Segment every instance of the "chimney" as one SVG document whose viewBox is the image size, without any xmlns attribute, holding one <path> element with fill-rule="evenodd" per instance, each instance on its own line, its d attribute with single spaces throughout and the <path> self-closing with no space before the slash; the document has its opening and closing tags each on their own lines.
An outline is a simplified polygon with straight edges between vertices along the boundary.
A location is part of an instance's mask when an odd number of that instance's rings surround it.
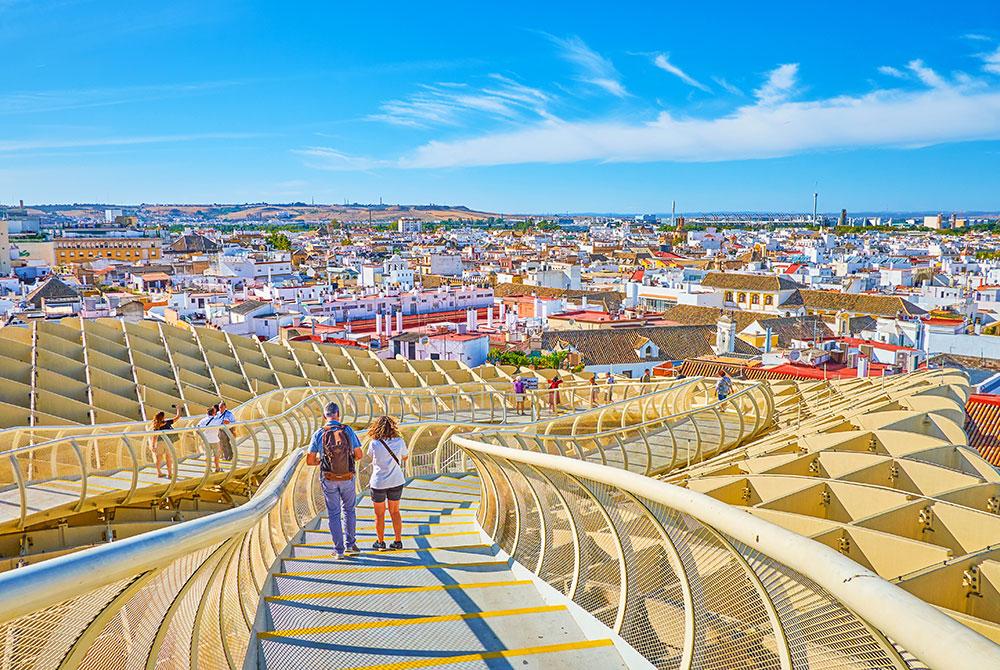
<svg viewBox="0 0 1000 670">
<path fill-rule="evenodd" d="M 772 330 L 769 325 L 766 329 L 765 335 L 764 352 L 769 354 L 771 351 Z"/>
</svg>

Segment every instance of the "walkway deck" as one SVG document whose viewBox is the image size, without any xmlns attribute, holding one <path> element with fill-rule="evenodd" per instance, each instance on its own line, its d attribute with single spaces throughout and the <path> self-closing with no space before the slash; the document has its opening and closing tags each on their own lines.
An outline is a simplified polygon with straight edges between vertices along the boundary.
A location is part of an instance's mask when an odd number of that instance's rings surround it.
<svg viewBox="0 0 1000 670">
<path fill-rule="evenodd" d="M 358 543 L 364 553 L 341 561 L 334 560 L 324 517 L 316 517 L 277 560 L 257 614 L 258 645 L 250 650 L 245 669 L 339 668 L 394 669 L 443 667 L 468 668 L 626 668 L 611 639 L 588 639 L 566 606 L 547 599 L 532 580 L 516 575 L 498 547 L 483 534 L 475 516 L 479 500 L 478 478 L 470 475 L 413 479 L 407 487 L 403 499 L 404 550 L 377 552 L 367 551 L 375 537 L 371 502 L 366 497 L 359 502 Z"/>
</svg>

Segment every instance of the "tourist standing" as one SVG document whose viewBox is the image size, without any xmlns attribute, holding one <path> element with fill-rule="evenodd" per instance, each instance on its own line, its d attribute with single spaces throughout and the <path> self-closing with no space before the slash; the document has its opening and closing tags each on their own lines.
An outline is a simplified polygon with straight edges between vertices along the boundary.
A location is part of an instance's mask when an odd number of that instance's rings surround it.
<svg viewBox="0 0 1000 670">
<path fill-rule="evenodd" d="M 595 372 L 590 379 L 590 401 L 592 407 L 596 407 L 598 403 L 598 378 Z"/>
<path fill-rule="evenodd" d="M 214 458 L 215 472 L 221 472 L 220 459 L 220 432 L 218 414 L 218 407 L 213 405 L 207 408 L 206 412 L 206 416 L 201 419 L 197 425 L 205 429 L 202 432 L 210 450 L 211 454 Z"/>
<path fill-rule="evenodd" d="M 230 430 L 223 429 L 219 431 L 220 433 L 220 444 L 222 452 L 222 457 L 227 460 L 232 460 L 233 454 L 232 442 Z M 227 402 L 221 399 L 217 405 L 218 411 L 218 423 L 222 425 L 234 424 L 236 420 L 234 414 L 227 407 Z"/>
<path fill-rule="evenodd" d="M 560 376 L 557 373 L 550 381 L 548 386 L 549 390 L 549 404 L 551 412 L 554 414 L 558 412 L 558 405 L 560 401 L 559 388 L 562 383 Z"/>
<path fill-rule="evenodd" d="M 154 453 L 157 475 L 160 478 L 168 478 L 173 471 L 174 467 L 172 457 L 170 451 L 165 445 L 168 438 L 164 436 L 162 438 L 154 433 L 151 437 L 151 445 Z M 173 430 L 173 423 L 180 418 L 181 410 L 176 404 L 171 406 L 175 411 L 175 415 L 169 419 L 166 418 L 165 412 L 161 411 L 156 413 L 152 422 L 152 430 L 157 432 Z M 162 464 L 164 460 L 167 470 L 167 474 L 162 473 Z"/>
<path fill-rule="evenodd" d="M 337 559 L 343 559 L 346 552 L 359 553 L 355 540 L 356 530 L 356 495 L 355 486 L 356 462 L 363 457 L 360 441 L 352 428 L 340 423 L 340 407 L 331 401 L 324 409 L 325 425 L 314 434 L 307 456 L 307 465 L 320 466 L 320 479 L 328 514 L 328 523 Z"/>
<path fill-rule="evenodd" d="M 370 483 L 371 499 L 373 503 L 377 538 L 373 545 L 374 550 L 383 550 L 387 548 L 384 539 L 385 521 L 384 516 L 387 504 L 392 523 L 395 540 L 387 547 L 391 549 L 402 549 L 402 521 L 399 506 L 406 479 L 404 472 L 404 468 L 408 455 L 406 444 L 400 434 L 396 420 L 389 416 L 380 416 L 368 427 L 367 434 L 371 441 L 369 451 L 372 458 L 372 473 Z"/>
<path fill-rule="evenodd" d="M 515 401 L 515 407 L 519 415 L 524 415 L 525 391 L 525 382 L 521 376 L 516 376 L 513 382 L 513 390 Z"/>
<path fill-rule="evenodd" d="M 612 402 L 613 394 L 613 387 L 615 383 L 614 377 L 610 371 L 606 372 L 606 377 L 605 381 L 607 389 L 607 401 L 608 403 Z"/>
</svg>

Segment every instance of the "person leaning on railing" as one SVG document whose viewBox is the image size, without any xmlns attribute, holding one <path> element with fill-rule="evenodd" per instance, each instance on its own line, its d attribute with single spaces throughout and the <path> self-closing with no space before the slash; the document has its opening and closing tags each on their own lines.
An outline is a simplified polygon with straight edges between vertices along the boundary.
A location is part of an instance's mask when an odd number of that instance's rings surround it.
<svg viewBox="0 0 1000 670">
<path fill-rule="evenodd" d="M 151 447 L 155 457 L 156 468 L 158 478 L 168 478 L 173 470 L 173 461 L 169 450 L 165 445 L 165 440 L 170 439 L 165 437 L 161 440 L 159 436 L 154 433 L 151 437 Z M 175 404 L 171 406 L 175 411 L 174 417 L 167 419 L 164 411 L 157 412 L 152 422 L 152 431 L 168 431 L 173 429 L 173 424 L 181 417 L 181 409 Z M 165 459 L 168 474 L 163 474 L 162 469 L 162 463 Z"/>
<path fill-rule="evenodd" d="M 374 550 L 383 550 L 387 548 L 384 539 L 385 522 L 384 515 L 387 505 L 392 522 L 395 540 L 389 545 L 388 549 L 402 549 L 402 521 L 399 506 L 406 478 L 404 468 L 408 455 L 407 446 L 400 434 L 396 420 L 389 416 L 380 416 L 368 427 L 367 434 L 371 441 L 369 450 L 372 457 L 371 495 L 374 511 L 377 538 L 373 545 Z"/>
</svg>

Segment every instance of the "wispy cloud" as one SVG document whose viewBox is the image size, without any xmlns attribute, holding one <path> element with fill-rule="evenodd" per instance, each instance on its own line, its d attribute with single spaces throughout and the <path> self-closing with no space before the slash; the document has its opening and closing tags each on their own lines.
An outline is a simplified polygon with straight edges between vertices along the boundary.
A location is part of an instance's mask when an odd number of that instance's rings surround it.
<svg viewBox="0 0 1000 670">
<path fill-rule="evenodd" d="M 261 137 L 258 133 L 226 133 L 210 133 L 151 135 L 111 137 L 26 140 L 0 140 L 0 153 L 8 153 L 41 150 L 108 147 L 120 146 L 223 140 L 236 140 Z"/>
<path fill-rule="evenodd" d="M 926 66 L 922 60 L 918 59 L 913 59 L 907 65 L 908 69 L 916 75 L 918 79 L 926 85 L 935 88 L 946 88 L 948 84 L 938 73 L 931 68 Z"/>
<path fill-rule="evenodd" d="M 762 86 L 754 91 L 754 95 L 762 105 L 771 105 L 783 102 L 791 95 L 797 82 L 798 66 L 797 62 L 781 65 L 769 72 L 767 78 Z"/>
<path fill-rule="evenodd" d="M 653 62 L 656 67 L 679 78 L 688 85 L 706 92 L 711 92 L 711 89 L 689 75 L 679 67 L 670 61 L 668 53 L 660 53 L 653 58 Z"/>
<path fill-rule="evenodd" d="M 292 154 L 304 157 L 306 166 L 316 169 L 336 171 L 351 171 L 368 172 L 379 167 L 396 167 L 395 162 L 375 159 L 347 154 L 329 147 L 314 146 L 293 150 Z"/>
<path fill-rule="evenodd" d="M 883 75 L 899 79 L 907 79 L 908 75 L 903 71 L 895 67 L 887 65 L 884 65 L 877 68 L 878 72 Z"/>
<path fill-rule="evenodd" d="M 990 37 L 986 35 L 978 33 L 967 33 L 962 36 L 965 40 L 980 41 L 991 41 Z"/>
<path fill-rule="evenodd" d="M 453 141 L 433 141 L 396 160 L 381 165 L 405 168 L 435 168 L 530 163 L 563 163 L 583 161 L 626 162 L 672 161 L 702 162 L 770 158 L 817 150 L 868 147 L 912 148 L 947 142 L 1000 139 L 1000 89 L 985 87 L 983 81 L 968 85 L 962 80 L 949 81 L 921 72 L 925 87 L 917 90 L 881 89 L 862 96 L 838 96 L 810 101 L 791 101 L 782 98 L 795 88 L 797 68 L 791 64 L 774 69 L 756 93 L 757 101 L 717 118 L 676 118 L 665 112 L 648 121 L 542 121 L 533 127 Z"/>
<path fill-rule="evenodd" d="M 113 87 L 15 92 L 0 94 L 0 114 L 29 114 L 97 107 L 104 107 L 137 102 L 143 102 L 212 92 L 241 85 L 248 82 L 237 80 L 200 82 L 188 83 L 143 85 L 124 87 Z"/>
<path fill-rule="evenodd" d="M 712 79 L 717 84 L 724 90 L 732 95 L 741 96 L 741 97 L 745 95 L 741 89 L 731 83 L 723 77 L 713 76 Z"/>
<path fill-rule="evenodd" d="M 471 117 L 480 116 L 510 120 L 518 119 L 527 114 L 544 118 L 548 116 L 546 107 L 552 99 L 551 95 L 539 89 L 527 86 L 504 75 L 492 74 L 488 85 L 476 88 L 464 83 L 444 82 L 422 86 L 420 91 L 406 98 L 394 99 L 382 104 L 378 113 L 370 115 L 369 119 L 406 127 L 423 128 L 434 126 L 458 126 Z"/>
<path fill-rule="evenodd" d="M 984 63 L 983 70 L 990 73 L 1000 75 L 1000 45 L 994 51 L 980 55 Z"/>
<path fill-rule="evenodd" d="M 577 80 L 584 83 L 597 87 L 616 97 L 623 98 L 630 94 L 622 82 L 622 77 L 610 60 L 593 50 L 580 38 L 576 36 L 562 38 L 547 34 L 545 35 L 559 48 L 561 57 L 576 66 L 578 70 Z"/>
</svg>

